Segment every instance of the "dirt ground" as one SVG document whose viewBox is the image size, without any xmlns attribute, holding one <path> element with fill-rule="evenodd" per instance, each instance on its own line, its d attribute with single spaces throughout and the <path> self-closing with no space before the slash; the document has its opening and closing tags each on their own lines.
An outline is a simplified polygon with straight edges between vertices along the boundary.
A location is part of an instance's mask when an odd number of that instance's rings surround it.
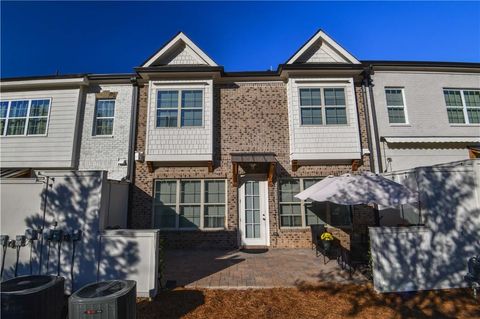
<svg viewBox="0 0 480 319">
<path fill-rule="evenodd" d="M 299 288 L 244 290 L 199 290 L 179 288 L 161 293 L 152 301 L 138 299 L 137 308 L 137 319 L 166 318 L 319 318 L 373 318 L 377 319 L 400 318 L 480 318 L 480 297 L 477 302 L 472 298 L 471 291 L 462 289 L 396 294 L 378 294 L 374 292 L 370 285 L 341 285 L 330 284 L 322 286 L 299 286 Z"/>
</svg>

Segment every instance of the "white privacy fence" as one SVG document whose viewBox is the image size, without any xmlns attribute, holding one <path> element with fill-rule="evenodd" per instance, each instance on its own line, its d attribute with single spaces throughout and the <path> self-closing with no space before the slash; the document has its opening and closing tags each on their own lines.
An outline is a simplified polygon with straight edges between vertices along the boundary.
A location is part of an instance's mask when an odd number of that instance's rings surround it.
<svg viewBox="0 0 480 319">
<path fill-rule="evenodd" d="M 382 227 L 370 228 L 371 251 L 372 255 L 374 284 L 376 290 L 381 292 L 452 288 L 466 286 L 463 277 L 466 273 L 466 265 L 468 258 L 480 254 L 480 160 L 471 160 L 429 167 L 423 167 L 408 171 L 395 173 L 404 177 L 395 179 L 399 182 L 410 183 L 415 180 L 415 186 L 420 193 L 422 221 L 424 226 L 407 227 L 393 227 L 384 222 Z"/>
<path fill-rule="evenodd" d="M 61 230 L 63 235 L 72 235 L 73 231 L 82 230 L 82 235 L 79 241 L 74 243 L 69 237 L 62 237 L 62 242 L 39 240 L 20 248 L 16 275 L 39 274 L 58 274 L 66 278 L 65 288 L 67 293 L 71 292 L 73 276 L 73 291 L 90 282 L 106 279 L 132 279 L 137 281 L 137 293 L 142 296 L 150 296 L 156 293 L 156 285 L 157 265 L 153 251 L 158 248 L 158 231 L 152 230 L 145 231 L 127 230 L 123 232 L 104 230 L 109 227 L 126 227 L 128 200 L 128 184 L 106 180 L 106 172 L 98 171 L 79 172 L 60 171 L 44 173 L 42 178 L 11 179 L 0 179 L 1 215 L 0 225 L 1 235 L 7 235 L 14 240 L 16 236 L 25 234 L 25 229 L 54 229 Z M 17 261 L 17 248 L 7 248 L 3 279 L 13 278 Z M 54 228 L 54 221 L 58 224 Z"/>
</svg>

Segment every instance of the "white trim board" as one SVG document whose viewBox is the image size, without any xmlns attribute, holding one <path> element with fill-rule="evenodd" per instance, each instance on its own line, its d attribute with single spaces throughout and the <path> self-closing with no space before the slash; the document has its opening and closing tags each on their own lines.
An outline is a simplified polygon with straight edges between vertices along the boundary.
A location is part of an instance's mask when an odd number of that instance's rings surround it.
<svg viewBox="0 0 480 319">
<path fill-rule="evenodd" d="M 358 60 L 323 31 L 321 29 L 295 53 L 285 64 L 292 64 L 296 62 L 304 53 L 319 41 L 321 41 L 325 44 L 329 51 L 338 55 L 347 61 L 345 63 L 357 64 L 361 64 L 359 60 Z"/>
<path fill-rule="evenodd" d="M 182 32 L 181 32 L 164 46 L 160 49 L 157 52 L 154 56 L 150 58 L 147 62 L 142 65 L 142 67 L 149 67 L 157 61 L 162 57 L 168 54 L 171 49 L 181 41 L 185 44 L 188 51 L 195 54 L 198 58 L 204 62 L 209 66 L 219 66 L 194 43 Z"/>
</svg>

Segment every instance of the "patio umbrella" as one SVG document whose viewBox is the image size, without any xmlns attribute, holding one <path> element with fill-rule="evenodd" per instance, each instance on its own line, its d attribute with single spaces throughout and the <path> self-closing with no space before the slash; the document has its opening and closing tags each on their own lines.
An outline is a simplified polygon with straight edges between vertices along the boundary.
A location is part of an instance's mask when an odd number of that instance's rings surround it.
<svg viewBox="0 0 480 319">
<path fill-rule="evenodd" d="M 418 202 L 418 194 L 412 191 L 408 188 L 402 185 L 377 174 L 369 173 L 364 173 L 357 175 L 346 174 L 339 176 L 330 176 L 315 184 L 295 196 L 297 198 L 304 200 L 308 199 L 320 202 L 327 201 L 343 205 L 376 204 L 388 207 L 392 207 L 404 204 Z"/>
</svg>

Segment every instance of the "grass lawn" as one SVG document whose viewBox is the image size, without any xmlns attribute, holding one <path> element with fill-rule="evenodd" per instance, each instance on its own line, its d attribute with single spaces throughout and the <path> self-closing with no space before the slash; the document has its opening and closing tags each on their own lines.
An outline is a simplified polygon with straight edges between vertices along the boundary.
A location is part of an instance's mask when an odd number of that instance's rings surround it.
<svg viewBox="0 0 480 319">
<path fill-rule="evenodd" d="M 139 299 L 137 306 L 137 319 L 164 318 L 373 318 L 377 319 L 400 318 L 480 318 L 480 298 L 477 303 L 471 295 L 471 291 L 462 289 L 436 291 L 402 294 L 378 294 L 374 292 L 370 285 L 346 285 L 327 284 L 318 286 L 302 286 L 296 288 L 242 290 L 216 290 L 176 289 L 160 293 L 153 301 Z"/>
</svg>

